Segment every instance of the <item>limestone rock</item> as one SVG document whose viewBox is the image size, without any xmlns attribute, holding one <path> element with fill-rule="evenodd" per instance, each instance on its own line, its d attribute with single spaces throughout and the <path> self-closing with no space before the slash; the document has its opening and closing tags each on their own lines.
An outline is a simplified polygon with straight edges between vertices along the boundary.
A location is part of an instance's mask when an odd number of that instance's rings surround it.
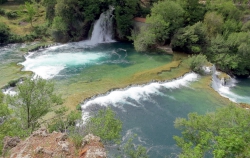
<svg viewBox="0 0 250 158">
<path fill-rule="evenodd" d="M 66 133 L 64 133 L 55 139 L 58 141 L 65 141 L 68 137 Z"/>
<path fill-rule="evenodd" d="M 10 149 L 15 148 L 13 147 L 17 146 L 18 143 L 20 143 L 20 139 L 17 137 L 12 137 L 14 138 L 6 136 L 4 139 L 3 154 Z"/>
<path fill-rule="evenodd" d="M 47 129 L 43 128 L 41 128 L 38 130 L 33 132 L 32 136 L 36 136 L 47 137 L 48 135 Z"/>
<path fill-rule="evenodd" d="M 93 134 L 89 134 L 83 138 L 83 142 L 82 146 L 85 147 L 80 151 L 79 156 L 82 158 L 105 158 L 107 157 L 105 149 L 103 145 L 100 141 L 101 141 L 100 137 L 94 136 Z"/>
<path fill-rule="evenodd" d="M 65 141 L 59 141 L 58 144 L 61 148 L 61 151 L 68 152 L 69 152 L 69 143 Z"/>
</svg>

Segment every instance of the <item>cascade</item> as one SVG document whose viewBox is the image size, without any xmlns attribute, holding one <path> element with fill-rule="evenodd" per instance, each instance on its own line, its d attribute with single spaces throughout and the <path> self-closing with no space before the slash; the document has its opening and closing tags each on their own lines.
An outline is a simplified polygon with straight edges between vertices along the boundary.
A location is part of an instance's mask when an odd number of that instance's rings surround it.
<svg viewBox="0 0 250 158">
<path fill-rule="evenodd" d="M 234 78 L 225 79 L 223 78 L 221 79 L 218 77 L 219 73 L 220 72 L 216 71 L 216 67 L 214 66 L 213 65 L 212 72 L 212 88 L 216 91 L 222 96 L 227 98 L 234 102 L 238 102 L 249 103 L 250 99 L 250 97 L 246 96 L 241 96 L 237 94 L 232 91 L 231 90 L 232 86 L 233 88 L 237 82 Z"/>
<path fill-rule="evenodd" d="M 236 80 L 233 78 L 229 77 L 229 79 L 221 78 L 221 79 L 218 77 L 219 73 L 220 72 L 216 71 L 216 67 L 214 65 L 212 68 L 212 86 L 215 90 L 219 92 L 222 89 L 229 88 L 235 86 Z"/>
<path fill-rule="evenodd" d="M 112 13 L 114 9 L 114 7 L 110 6 L 109 10 L 106 11 L 101 14 L 99 19 L 95 22 L 94 27 L 92 34 L 91 41 L 90 39 L 91 44 L 104 43 L 110 42 L 114 42 L 113 37 L 113 26 L 112 22 L 114 15 Z"/>
</svg>

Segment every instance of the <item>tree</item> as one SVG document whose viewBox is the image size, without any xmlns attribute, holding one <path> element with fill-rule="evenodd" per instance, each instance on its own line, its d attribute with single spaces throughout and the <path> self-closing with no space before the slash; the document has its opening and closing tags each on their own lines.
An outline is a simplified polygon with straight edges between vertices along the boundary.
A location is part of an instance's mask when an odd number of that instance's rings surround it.
<svg viewBox="0 0 250 158">
<path fill-rule="evenodd" d="M 23 8 L 26 9 L 28 16 L 28 20 L 33 28 L 33 22 L 32 24 L 34 16 L 36 15 L 37 11 L 38 8 L 35 6 L 37 4 L 29 2 L 25 2 L 25 6 L 24 4 Z"/>
<path fill-rule="evenodd" d="M 171 45 L 173 50 L 182 51 L 184 51 L 188 53 L 199 53 L 204 52 L 209 42 L 207 35 L 206 29 L 203 23 L 199 22 L 192 26 L 188 26 L 184 28 L 179 29 L 177 32 L 173 37 L 171 41 Z"/>
<path fill-rule="evenodd" d="M 123 155 L 127 158 L 127 157 L 132 158 L 149 158 L 149 156 L 147 154 L 147 150 L 144 146 L 140 145 L 136 147 L 135 146 L 133 143 L 133 136 L 132 138 L 128 138 L 130 139 L 125 143 L 124 147 L 123 151 L 124 149 L 124 153 Z"/>
<path fill-rule="evenodd" d="M 116 0 L 115 3 L 115 19 L 117 27 L 117 32 L 120 39 L 126 39 L 128 35 L 129 37 L 131 32 L 132 26 L 132 20 L 136 12 L 136 8 L 139 2 L 139 0 Z"/>
<path fill-rule="evenodd" d="M 154 3 L 154 4 L 151 10 L 151 14 L 146 18 L 146 23 L 149 23 L 149 25 L 151 24 L 152 25 L 157 23 L 155 22 L 158 22 L 153 19 L 158 19 L 158 21 L 163 21 L 167 24 L 169 24 L 167 33 L 169 33 L 170 37 L 173 35 L 175 30 L 178 29 L 183 26 L 183 19 L 184 11 L 182 7 L 177 3 L 173 1 L 169 0 L 165 0 L 163 1 L 159 1 L 158 3 Z M 162 28 L 158 28 L 157 25 L 155 26 L 153 26 L 156 31 L 161 31 Z M 164 36 L 167 34 L 165 33 L 162 35 Z M 164 30 L 166 29 L 162 30 L 162 31 L 166 31 Z"/>
<path fill-rule="evenodd" d="M 145 51 L 149 49 L 154 47 L 157 44 L 165 44 L 166 40 L 169 40 L 170 38 L 173 34 L 175 30 L 182 26 L 183 22 L 183 20 L 182 16 L 184 12 L 180 5 L 175 2 L 168 0 L 164 0 L 166 1 L 159 1 L 158 3 L 154 3 L 154 4 L 151 10 L 151 14 L 150 15 L 146 17 L 146 26 L 142 28 L 138 34 L 133 37 L 135 49 L 138 51 Z"/>
<path fill-rule="evenodd" d="M 198 0 L 177 0 L 177 1 L 181 6 L 184 10 L 185 11 L 184 16 L 184 18 L 185 24 L 190 25 L 192 25 L 198 22 L 203 20 L 206 9 L 204 4 L 200 3 L 200 1 Z"/>
<path fill-rule="evenodd" d="M 3 117 L 7 117 L 10 113 L 10 110 L 6 104 L 5 105 L 3 99 L 4 101 L 4 95 L 1 91 L 0 93 L 0 125 L 3 123 L 5 118 Z"/>
<path fill-rule="evenodd" d="M 215 37 L 216 35 L 221 33 L 223 29 L 223 25 L 224 21 L 223 20 L 223 16 L 219 14 L 216 12 L 210 12 L 206 13 L 206 14 L 204 18 L 204 24 L 206 25 L 208 34 L 211 37 Z"/>
<path fill-rule="evenodd" d="M 156 35 L 150 30 L 149 29 L 146 25 L 145 27 L 142 27 L 141 30 L 138 35 L 133 35 L 133 32 L 132 35 L 133 36 L 135 37 L 132 37 L 134 41 L 134 44 L 133 42 L 136 51 L 141 52 L 148 50 L 148 49 L 153 47 L 155 45 L 156 41 Z"/>
<path fill-rule="evenodd" d="M 20 83 L 17 87 L 17 95 L 8 97 L 8 103 L 15 108 L 14 109 L 14 110 L 16 114 L 21 120 L 24 128 L 27 129 L 31 129 L 32 132 L 36 127 L 40 126 L 39 125 L 39 119 L 51 111 L 52 108 L 57 105 L 62 104 L 62 100 L 60 96 L 54 94 L 54 86 L 52 82 L 44 80 L 40 78 L 36 78 L 38 79 L 30 80 L 31 79 L 25 80 L 21 85 Z"/>
<path fill-rule="evenodd" d="M 180 158 L 197 157 L 212 156 L 210 157 L 223 158 L 248 157 L 250 156 L 249 148 L 250 142 L 250 133 L 248 132 L 250 129 L 249 123 L 250 119 L 250 114 L 249 110 L 243 109 L 234 105 L 232 105 L 219 109 L 212 113 L 208 113 L 205 115 L 199 115 L 196 113 L 191 113 L 188 115 L 188 119 L 180 118 L 175 119 L 175 127 L 182 131 L 182 136 L 174 136 L 178 146 L 183 150 L 179 156 Z"/>
<path fill-rule="evenodd" d="M 86 124 L 86 132 L 91 133 L 92 133 L 97 136 L 98 136 L 105 142 L 111 142 L 109 141 L 119 142 L 121 137 L 122 123 L 119 119 L 117 119 L 114 112 L 111 108 L 106 108 L 108 109 L 101 110 L 94 116 L 89 119 Z"/>
<path fill-rule="evenodd" d="M 207 58 L 206 56 L 202 54 L 197 54 L 199 55 L 194 55 L 190 57 L 189 57 L 188 61 L 190 69 L 195 72 L 202 74 L 204 73 L 202 68 L 208 63 Z"/>
</svg>

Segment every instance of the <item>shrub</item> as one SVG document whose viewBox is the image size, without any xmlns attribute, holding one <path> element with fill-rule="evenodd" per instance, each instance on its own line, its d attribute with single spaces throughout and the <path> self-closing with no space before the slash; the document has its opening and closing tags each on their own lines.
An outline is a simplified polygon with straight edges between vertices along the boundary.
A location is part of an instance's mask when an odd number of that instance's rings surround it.
<svg viewBox="0 0 250 158">
<path fill-rule="evenodd" d="M 5 14 L 5 10 L 4 10 L 0 8 L 0 15 L 4 16 Z"/>
<path fill-rule="evenodd" d="M 14 11 L 9 11 L 11 12 L 7 12 L 6 15 L 8 18 L 9 19 L 13 19 L 18 17 L 18 13 Z"/>
<path fill-rule="evenodd" d="M 204 55 L 200 54 L 198 55 L 194 55 L 190 57 L 189 57 L 188 61 L 190 69 L 195 72 L 201 74 L 203 74 L 204 73 L 202 67 L 207 64 L 208 60 L 207 62 L 207 57 Z"/>
<path fill-rule="evenodd" d="M 117 143 L 119 143 L 121 137 L 122 123 L 119 119 L 117 119 L 114 112 L 111 108 L 106 108 L 108 109 L 101 110 L 94 116 L 89 119 L 86 124 L 86 131 L 85 129 L 86 134 L 91 133 L 92 133 L 97 136 L 98 136 L 103 140 L 101 141 L 108 142 L 113 141 Z"/>
<path fill-rule="evenodd" d="M 4 23 L 0 23 L 0 44 L 7 43 L 8 43 L 10 35 L 10 30 L 9 29 Z"/>
</svg>

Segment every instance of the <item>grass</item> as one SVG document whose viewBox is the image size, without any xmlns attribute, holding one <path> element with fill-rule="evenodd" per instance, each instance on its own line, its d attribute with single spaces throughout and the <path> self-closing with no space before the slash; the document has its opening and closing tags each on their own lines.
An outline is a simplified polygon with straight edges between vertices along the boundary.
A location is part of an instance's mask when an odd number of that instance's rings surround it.
<svg viewBox="0 0 250 158">
<path fill-rule="evenodd" d="M 20 71 L 22 67 L 21 65 L 17 65 L 16 63 L 9 63 L 11 64 L 1 65 L 0 68 L 1 72 L 0 79 L 0 87 L 4 87 L 5 86 L 10 82 L 8 81 L 15 80 L 16 80 L 22 77 L 30 77 L 32 73 L 33 72 L 28 72 Z"/>
<path fill-rule="evenodd" d="M 5 16 L 0 16 L 0 21 L 4 23 L 9 26 L 11 32 L 15 34 L 23 36 L 30 33 L 33 29 L 30 23 L 28 22 L 27 21 L 27 15 L 25 14 L 21 14 L 23 15 L 19 15 L 17 18 L 13 19 L 9 19 Z M 43 6 L 39 5 L 38 9 L 38 13 L 35 16 L 33 22 L 33 26 L 38 26 L 43 24 L 46 23 L 45 14 L 45 9 Z M 21 4 L 19 3 L 6 3 L 2 5 L 0 5 L 0 9 L 1 8 L 5 10 L 5 12 L 14 11 L 18 11 L 20 7 Z"/>
</svg>

